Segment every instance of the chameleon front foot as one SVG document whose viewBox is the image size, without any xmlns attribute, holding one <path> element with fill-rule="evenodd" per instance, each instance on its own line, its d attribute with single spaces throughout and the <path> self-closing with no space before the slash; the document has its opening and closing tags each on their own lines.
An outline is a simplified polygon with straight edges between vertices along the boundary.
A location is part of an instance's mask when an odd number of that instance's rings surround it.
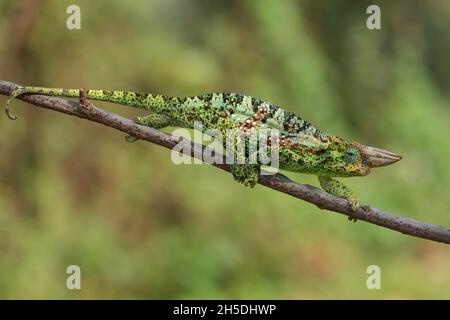
<svg viewBox="0 0 450 320">
<path fill-rule="evenodd" d="M 259 178 L 260 169 L 260 165 L 256 164 L 233 164 L 231 165 L 230 166 L 231 172 L 235 180 L 245 185 L 253 188 L 257 183 Z"/>
<path fill-rule="evenodd" d="M 359 208 L 360 204 L 358 199 L 355 193 L 349 188 L 342 183 L 332 178 L 328 177 L 323 177 L 319 176 L 318 178 L 321 186 L 326 192 L 330 194 L 347 200 L 350 205 L 352 210 L 355 211 Z"/>
</svg>

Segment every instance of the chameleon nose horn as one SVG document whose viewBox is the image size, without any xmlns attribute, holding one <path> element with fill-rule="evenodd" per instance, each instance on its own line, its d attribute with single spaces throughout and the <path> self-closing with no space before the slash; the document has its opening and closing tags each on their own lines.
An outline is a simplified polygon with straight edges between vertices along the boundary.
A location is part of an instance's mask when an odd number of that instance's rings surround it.
<svg viewBox="0 0 450 320">
<path fill-rule="evenodd" d="M 381 149 L 373 147 L 365 146 L 361 146 L 361 150 L 363 154 L 366 158 L 367 162 L 370 167 L 377 167 L 386 166 L 394 163 L 403 158 L 398 155 L 388 151 Z"/>
</svg>

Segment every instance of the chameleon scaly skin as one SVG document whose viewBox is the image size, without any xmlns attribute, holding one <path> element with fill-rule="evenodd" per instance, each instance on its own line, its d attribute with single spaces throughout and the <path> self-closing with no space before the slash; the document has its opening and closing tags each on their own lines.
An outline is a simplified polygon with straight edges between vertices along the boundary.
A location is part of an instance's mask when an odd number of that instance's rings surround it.
<svg viewBox="0 0 450 320">
<path fill-rule="evenodd" d="M 201 121 L 204 130 L 215 129 L 225 135 L 227 130 L 236 129 L 243 132 L 262 129 L 278 129 L 281 135 L 279 142 L 279 165 L 281 169 L 317 175 L 322 188 L 328 193 L 348 200 L 352 210 L 359 208 L 359 202 L 355 194 L 346 186 L 332 177 L 364 176 L 370 173 L 371 168 L 388 165 L 400 160 L 400 156 L 384 150 L 367 146 L 335 136 L 326 134 L 304 119 L 273 104 L 249 96 L 233 93 L 213 93 L 190 97 L 169 97 L 161 95 L 127 91 L 86 90 L 85 95 L 87 99 L 105 101 L 148 110 L 152 114 L 135 119 L 137 123 L 156 128 L 171 126 L 193 128 L 196 121 Z M 80 89 L 47 88 L 26 86 L 15 89 L 8 99 L 5 111 L 11 119 L 16 119 L 10 113 L 9 107 L 11 100 L 22 94 L 41 94 L 53 96 L 80 97 Z M 252 187 L 257 183 L 261 164 L 244 163 L 231 165 L 232 176 L 239 182 Z M 134 138 L 129 136 L 130 142 Z"/>
</svg>

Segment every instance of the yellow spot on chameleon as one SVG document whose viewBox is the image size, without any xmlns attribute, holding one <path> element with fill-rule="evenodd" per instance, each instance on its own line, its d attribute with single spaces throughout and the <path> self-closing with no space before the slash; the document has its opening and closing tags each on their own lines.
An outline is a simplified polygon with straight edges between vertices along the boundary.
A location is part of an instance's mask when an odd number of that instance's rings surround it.
<svg viewBox="0 0 450 320">
<path fill-rule="evenodd" d="M 345 171 L 351 173 L 349 172 L 354 172 L 359 170 L 359 166 L 352 164 L 348 164 L 350 165 L 345 166 Z"/>
</svg>

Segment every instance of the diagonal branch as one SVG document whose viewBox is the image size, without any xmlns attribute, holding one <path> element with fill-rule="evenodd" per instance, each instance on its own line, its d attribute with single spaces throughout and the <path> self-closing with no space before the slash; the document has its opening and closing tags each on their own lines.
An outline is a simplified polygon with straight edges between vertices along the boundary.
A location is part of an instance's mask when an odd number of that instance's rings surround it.
<svg viewBox="0 0 450 320">
<path fill-rule="evenodd" d="M 358 219 L 416 237 L 444 243 L 450 244 L 450 229 L 385 212 L 368 206 L 363 206 L 353 213 L 346 200 L 331 195 L 318 188 L 305 184 L 295 183 L 283 175 L 278 174 L 274 175 L 260 175 L 259 184 L 314 204 L 320 208 L 343 214 L 349 217 Z M 159 145 L 172 150 L 177 144 L 184 154 L 201 159 L 205 150 L 211 154 L 215 153 L 206 147 L 193 143 L 186 139 L 170 135 L 152 128 L 139 125 L 128 119 L 96 107 L 91 104 L 82 107 L 79 103 L 60 98 L 41 95 L 23 95 L 18 98 L 36 106 L 60 112 L 86 119 L 108 126 L 136 137 Z M 0 79 L 0 94 L 9 95 L 18 85 Z M 230 170 L 228 165 L 212 163 L 216 167 L 226 171 Z"/>
</svg>

